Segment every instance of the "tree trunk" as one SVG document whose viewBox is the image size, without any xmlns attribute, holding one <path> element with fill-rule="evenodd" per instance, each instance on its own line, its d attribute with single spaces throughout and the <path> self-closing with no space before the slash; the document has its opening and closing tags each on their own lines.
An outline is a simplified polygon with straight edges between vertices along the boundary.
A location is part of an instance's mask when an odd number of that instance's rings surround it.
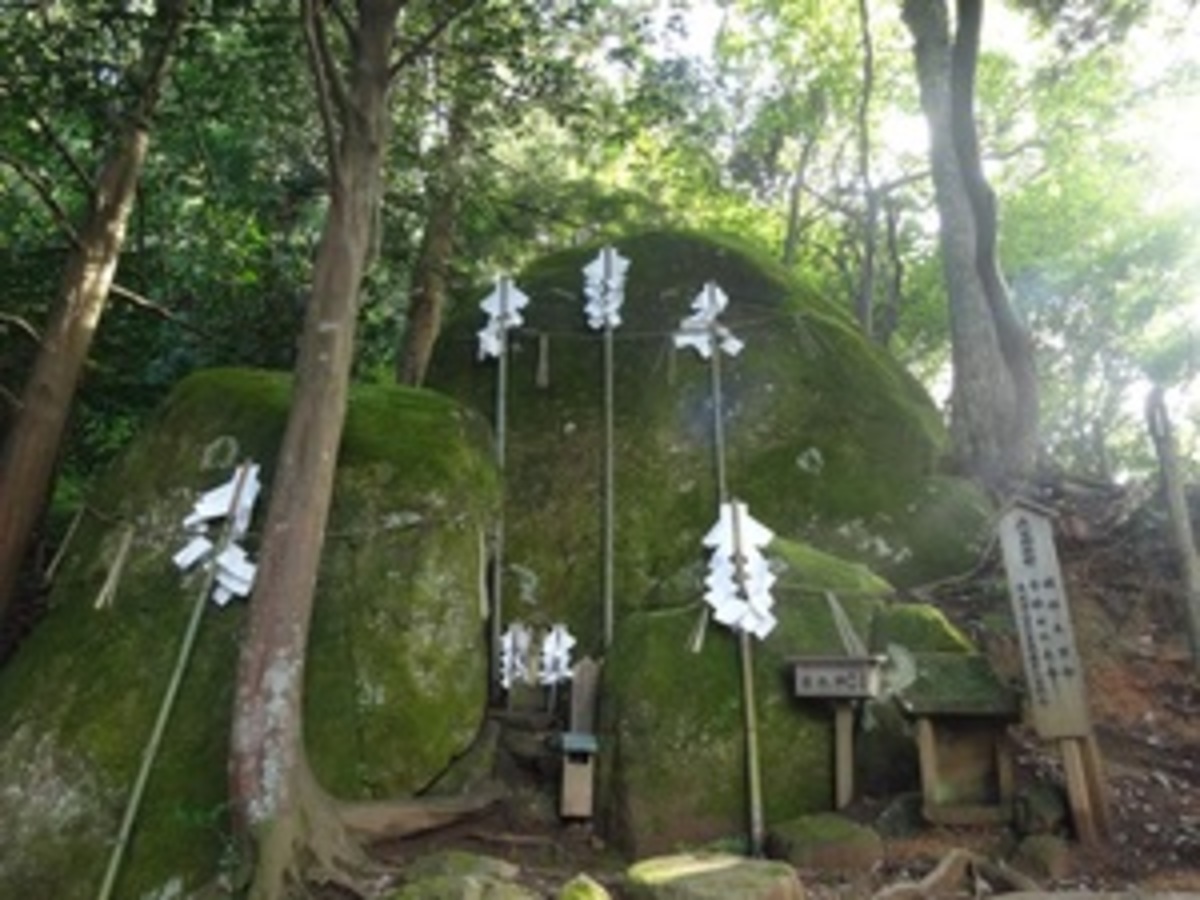
<svg viewBox="0 0 1200 900">
<path fill-rule="evenodd" d="M 157 106 L 187 10 L 187 0 L 163 0 L 156 11 L 157 44 L 145 56 L 142 93 L 97 175 L 90 209 L 64 273 L 58 304 L 47 329 L 8 435 L 0 465 L 0 620 L 8 611 L 34 531 L 50 495 L 59 453 L 73 399 L 114 279 L 149 142 L 149 121 Z"/>
<path fill-rule="evenodd" d="M 796 263 L 803 234 L 803 196 L 809 162 L 816 145 L 816 139 L 812 137 L 805 137 L 789 189 L 786 231 L 782 251 L 782 261 L 785 266 L 791 267 Z"/>
<path fill-rule="evenodd" d="M 396 837 L 444 824 L 489 804 L 495 797 L 485 795 L 446 801 L 401 801 L 378 804 L 339 804 L 317 784 L 304 750 L 303 689 L 308 636 L 347 403 L 361 285 L 372 254 L 383 185 L 382 176 L 390 118 L 388 99 L 394 73 L 428 48 L 454 19 L 473 7 L 470 0 L 439 9 L 441 17 L 394 62 L 397 20 L 407 0 L 358 0 L 354 22 L 338 18 L 349 34 L 346 74 L 335 60 L 323 17 L 331 8 L 318 0 L 302 0 L 302 15 L 329 160 L 330 204 L 314 262 L 313 281 L 296 366 L 290 411 L 270 492 L 258 572 L 240 652 L 228 770 L 234 827 L 243 847 L 254 854 L 253 898 L 283 898 L 307 880 L 332 881 L 357 891 L 357 877 L 368 863 L 360 843 L 366 837 Z"/>
<path fill-rule="evenodd" d="M 272 486 L 257 579 L 240 656 L 230 757 L 230 785 L 236 831 L 257 851 L 252 897 L 279 898 L 304 877 L 347 881 L 365 860 L 332 799 L 316 783 L 303 748 L 303 681 L 310 622 L 347 401 L 360 289 L 369 259 L 380 200 L 389 117 L 388 100 L 396 22 L 403 0 L 360 0 L 346 79 L 334 62 L 316 2 L 304 3 L 305 26 L 329 152 L 331 201 L 314 263 L 313 282 L 296 367 L 291 407 Z"/>
<path fill-rule="evenodd" d="M 1164 402 L 1162 386 L 1155 386 L 1148 398 L 1146 411 L 1148 428 L 1154 443 L 1159 462 L 1164 494 L 1167 504 L 1171 529 L 1179 561 L 1184 590 L 1185 617 L 1188 629 L 1190 649 L 1194 668 L 1200 671 L 1200 558 L 1198 554 L 1171 422 Z"/>
<path fill-rule="evenodd" d="M 469 102 L 460 96 L 453 100 L 446 138 L 438 155 L 429 198 L 430 206 L 422 241 L 412 278 L 403 348 L 398 360 L 397 379 L 402 384 L 419 386 L 423 383 L 441 326 L 442 315 L 448 294 L 448 275 L 463 187 L 462 161 L 468 146 Z"/>
<path fill-rule="evenodd" d="M 953 374 L 951 431 L 957 463 L 963 471 L 991 487 L 1004 491 L 1030 474 L 1036 459 L 1037 421 L 1037 386 L 1030 337 L 1016 316 L 999 270 L 996 248 L 996 217 L 994 197 L 983 176 L 972 114 L 975 73 L 983 0 L 959 0 L 958 34 L 952 45 L 945 0 L 905 0 L 902 15 L 915 41 L 915 54 L 922 104 L 930 129 L 932 171 L 941 225 L 940 239 L 950 308 Z"/>
<path fill-rule="evenodd" d="M 855 306 L 855 314 L 864 335 L 870 340 L 874 338 L 874 300 L 877 269 L 876 257 L 879 199 L 872 182 L 871 171 L 871 148 L 870 111 L 874 82 L 874 57 L 868 0 L 859 0 L 858 6 L 861 42 L 863 51 L 862 82 L 857 113 L 859 182 L 863 195 L 864 207 L 862 220 L 863 238 L 863 252 Z"/>
</svg>

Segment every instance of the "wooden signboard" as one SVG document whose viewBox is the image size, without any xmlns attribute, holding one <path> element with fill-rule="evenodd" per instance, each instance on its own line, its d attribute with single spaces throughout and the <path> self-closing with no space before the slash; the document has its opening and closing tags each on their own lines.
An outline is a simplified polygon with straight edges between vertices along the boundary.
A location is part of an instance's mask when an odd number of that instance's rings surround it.
<svg viewBox="0 0 1200 900">
<path fill-rule="evenodd" d="M 1050 517 L 1046 511 L 1028 501 L 1018 501 L 1001 517 L 999 532 L 1014 615 L 1018 628 L 1033 725 L 1040 737 L 1057 740 L 1062 753 L 1070 806 L 1082 843 L 1097 846 L 1112 826 L 1100 754 L 1090 726 L 1082 667 L 1073 632 L 1065 589 L 1055 547 Z"/>
<path fill-rule="evenodd" d="M 1018 502 L 1001 517 L 999 532 L 1013 613 L 1017 624 L 1034 728 L 1041 737 L 1048 739 L 1086 737 L 1091 733 L 1082 668 L 1073 632 L 1067 597 L 1053 539 L 1051 520 L 1038 507 Z"/>
<path fill-rule="evenodd" d="M 835 779 L 834 792 L 835 808 L 842 809 L 851 802 L 853 795 L 853 753 L 854 701 L 872 698 L 880 693 L 880 674 L 885 656 L 824 656 L 793 658 L 789 660 L 793 673 L 794 695 L 799 698 L 833 701 L 835 729 Z"/>
<path fill-rule="evenodd" d="M 883 657 L 838 657 L 831 656 L 795 658 L 789 660 L 793 668 L 795 696 L 803 698 L 852 700 L 873 698 L 878 695 L 880 687 L 880 674 Z"/>
</svg>

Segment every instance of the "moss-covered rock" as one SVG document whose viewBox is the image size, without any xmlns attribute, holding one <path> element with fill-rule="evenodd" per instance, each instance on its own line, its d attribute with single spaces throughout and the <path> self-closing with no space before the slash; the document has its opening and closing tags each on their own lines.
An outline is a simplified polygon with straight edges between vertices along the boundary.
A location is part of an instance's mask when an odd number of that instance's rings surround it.
<svg viewBox="0 0 1200 900">
<path fill-rule="evenodd" d="M 931 605 L 899 602 L 890 604 L 881 610 L 873 619 L 870 635 L 870 645 L 877 652 L 886 651 L 890 646 L 897 645 L 908 650 L 923 650 L 932 652 L 965 653 L 975 649 L 969 639 L 949 621 L 941 610 Z"/>
<path fill-rule="evenodd" d="M 1038 880 L 1062 880 L 1073 874 L 1075 867 L 1075 862 L 1071 846 L 1063 837 L 1049 834 L 1039 834 L 1026 837 L 1020 842 L 1010 862 L 1018 870 Z"/>
<path fill-rule="evenodd" d="M 801 817 L 772 826 L 767 836 L 767 853 L 773 858 L 783 860 L 798 868 L 837 873 L 860 873 L 870 871 L 880 864 L 883 858 L 883 841 L 873 829 L 834 813 L 824 813 Z"/>
<path fill-rule="evenodd" d="M 202 578 L 179 575 L 170 558 L 185 543 L 179 524 L 199 492 L 227 479 L 234 464 L 245 457 L 262 461 L 267 485 L 288 407 L 289 380 L 274 373 L 229 370 L 197 374 L 177 387 L 158 418 L 96 490 L 55 586 L 49 616 L 0 675 L 0 817 L 6 827 L 0 846 L 0 896 L 87 898 L 95 892 Z M 355 390 L 345 430 L 311 639 L 305 704 L 309 756 L 321 781 L 338 796 L 361 798 L 407 793 L 425 786 L 470 745 L 486 703 L 486 658 L 480 614 L 481 544 L 499 496 L 484 429 L 478 418 L 434 393 L 391 388 Z M 226 863 L 226 761 L 236 650 L 245 608 L 208 609 L 148 789 L 116 895 L 136 898 L 173 887 L 183 894 L 210 880 Z M 134 535 L 112 608 L 92 607 L 128 526 Z"/>
<path fill-rule="evenodd" d="M 557 895 L 557 900 L 611 900 L 612 896 L 604 886 L 585 873 L 581 873 L 562 886 Z"/>
<path fill-rule="evenodd" d="M 726 854 L 691 855 L 684 854 L 643 860 L 631 867 L 627 874 L 626 887 L 628 895 L 636 900 L 726 900 L 731 897 L 746 900 L 803 900 L 805 893 L 795 872 L 790 866 L 777 862 L 750 859 Z"/>
<path fill-rule="evenodd" d="M 600 804 L 602 821 L 610 838 L 632 856 L 657 853 L 741 833 L 745 822 L 743 711 L 737 641 L 724 629 L 710 624 L 701 653 L 689 649 L 699 618 L 699 606 L 633 611 L 621 621 L 603 673 L 601 710 Z M 844 653 L 834 616 L 820 592 L 807 587 L 803 574 L 789 568 L 781 572 L 777 595 L 778 628 L 764 641 L 753 643 L 760 757 L 768 822 L 828 808 L 832 802 L 832 712 L 820 703 L 802 703 L 793 697 L 788 658 L 803 654 L 826 655 Z M 841 605 L 858 632 L 864 634 L 880 599 L 861 594 L 846 597 Z M 837 584 L 860 576 L 857 566 L 836 563 L 826 556 L 822 570 L 824 579 Z M 807 551 L 792 548 L 792 556 L 808 557 Z"/>
<path fill-rule="evenodd" d="M 523 886 L 516 881 L 520 873 L 519 867 L 502 859 L 457 851 L 447 851 L 420 858 L 404 870 L 404 885 L 398 890 L 388 895 L 388 900 L 539 900 L 541 895 Z"/>
<path fill-rule="evenodd" d="M 722 361 L 729 488 L 782 537 L 864 564 L 899 584 L 962 570 L 972 562 L 987 527 L 986 502 L 970 486 L 935 474 L 947 440 L 939 414 L 922 389 L 895 361 L 862 336 L 844 308 L 810 293 L 779 266 L 730 239 L 670 232 L 633 235 L 616 243 L 632 261 L 615 352 L 617 510 L 615 594 L 620 612 L 676 604 L 683 591 L 694 590 L 700 539 L 717 517 L 710 370 L 693 352 L 675 350 L 670 339 L 704 282 L 715 279 L 732 299 L 723 320 L 747 345 L 738 357 Z M 526 312 L 528 325 L 512 336 L 507 451 L 507 578 L 505 591 L 515 618 L 567 621 L 588 652 L 599 644 L 603 449 L 602 341 L 583 322 L 580 270 L 599 250 L 593 246 L 546 257 L 517 279 L 533 300 Z M 431 383 L 487 411 L 494 406 L 495 366 L 475 362 L 475 333 L 482 319 L 472 296 L 448 328 L 430 373 Z M 549 374 L 548 384 L 539 387 L 538 371 Z"/>
<path fill-rule="evenodd" d="M 700 604 L 631 612 L 621 620 L 603 672 L 600 712 L 599 816 L 607 837 L 631 856 L 665 852 L 744 834 L 747 819 L 742 695 L 737 641 L 726 630 L 710 624 L 701 653 L 692 652 L 693 637 L 700 619 Z M 858 783 L 868 789 L 911 790 L 920 787 L 916 750 L 907 722 L 893 699 L 898 691 L 927 683 L 926 659 L 945 666 L 947 657 L 967 659 L 970 672 L 979 674 L 970 643 L 933 607 L 888 602 L 888 585 L 855 563 L 846 563 L 798 544 L 775 541 L 770 548 L 779 577 L 775 590 L 778 625 L 765 641 L 753 643 L 760 766 L 767 823 L 785 821 L 832 808 L 833 774 L 832 706 L 822 701 L 795 699 L 790 660 L 802 656 L 838 656 L 848 652 L 835 614 L 825 595 L 837 592 L 846 621 L 860 635 L 874 635 L 896 654 L 898 667 L 914 671 L 889 674 L 886 694 L 870 706 L 855 753 L 872 771 L 859 774 Z"/>
</svg>

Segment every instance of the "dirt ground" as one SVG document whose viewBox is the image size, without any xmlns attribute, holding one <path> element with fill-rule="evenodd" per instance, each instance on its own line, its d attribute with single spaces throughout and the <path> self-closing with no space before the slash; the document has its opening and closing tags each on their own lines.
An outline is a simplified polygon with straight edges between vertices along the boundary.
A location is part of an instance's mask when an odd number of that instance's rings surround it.
<svg viewBox="0 0 1200 900">
<path fill-rule="evenodd" d="M 1050 891 L 1200 891 L 1200 677 L 1190 660 L 1182 591 L 1164 525 L 1150 500 L 1130 512 L 1128 500 L 1114 495 L 1096 500 L 1084 511 L 1065 503 L 1057 527 L 1057 541 L 1081 655 L 1086 663 L 1091 715 L 1104 764 L 1113 829 L 1104 845 L 1089 852 L 1071 839 L 1064 875 L 1038 879 L 1039 886 Z M 395 864 L 438 849 L 454 848 L 506 858 L 521 866 L 522 882 L 548 896 L 577 872 L 587 872 L 619 893 L 619 876 L 625 864 L 585 827 L 549 827 L 510 811 L 498 810 L 486 818 L 386 850 Z M 957 847 L 995 858 L 1012 849 L 1012 835 L 995 828 L 928 828 L 915 837 L 887 840 L 883 865 L 850 879 L 801 870 L 800 876 L 811 898 L 869 898 L 893 884 L 920 881 Z M 1008 606 L 997 552 L 970 578 L 924 593 L 979 643 L 1003 675 L 1020 675 L 1016 632 L 1001 625 Z M 1065 784 L 1058 750 L 1023 727 L 1014 730 L 1018 783 Z M 962 888 L 977 897 L 1013 887 L 988 883 L 986 877 Z"/>
</svg>

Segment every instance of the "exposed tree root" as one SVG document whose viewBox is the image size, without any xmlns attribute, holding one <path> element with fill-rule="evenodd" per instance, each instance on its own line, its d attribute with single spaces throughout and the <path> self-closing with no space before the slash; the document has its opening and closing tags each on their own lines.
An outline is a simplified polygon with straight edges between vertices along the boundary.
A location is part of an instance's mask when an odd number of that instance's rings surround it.
<svg viewBox="0 0 1200 900">
<path fill-rule="evenodd" d="M 372 864 L 362 845 L 346 828 L 339 817 L 335 801 L 318 785 L 305 760 L 301 759 L 294 769 L 290 809 L 260 828 L 256 837 L 258 855 L 249 897 L 253 900 L 285 900 L 289 898 L 309 896 L 308 884 L 336 884 L 360 895 L 369 876 L 380 874 L 380 870 Z"/>
<path fill-rule="evenodd" d="M 339 817 L 347 830 L 365 842 L 404 837 L 447 826 L 484 811 L 500 799 L 502 790 L 492 787 L 469 795 L 446 797 L 434 797 L 348 804 L 341 804 L 338 809 Z"/>
<path fill-rule="evenodd" d="M 950 851 L 931 872 L 918 882 L 906 882 L 894 884 L 876 893 L 871 900 L 927 900 L 932 897 L 967 896 L 978 896 L 982 893 L 979 881 L 984 879 L 1010 890 L 1027 891 L 1038 891 L 1039 887 L 1036 882 L 1005 864 L 966 850 L 957 848 Z"/>
<path fill-rule="evenodd" d="M 249 895 L 252 900 L 287 900 L 311 896 L 310 885 L 335 885 L 359 895 L 373 893 L 378 881 L 389 873 L 386 867 L 368 854 L 366 847 L 378 841 L 403 837 L 451 825 L 487 809 L 503 796 L 499 788 L 490 788 L 471 795 L 343 804 L 328 795 L 316 781 L 305 761 L 296 767 L 292 809 L 260 829 L 256 837 L 258 854 Z"/>
</svg>

